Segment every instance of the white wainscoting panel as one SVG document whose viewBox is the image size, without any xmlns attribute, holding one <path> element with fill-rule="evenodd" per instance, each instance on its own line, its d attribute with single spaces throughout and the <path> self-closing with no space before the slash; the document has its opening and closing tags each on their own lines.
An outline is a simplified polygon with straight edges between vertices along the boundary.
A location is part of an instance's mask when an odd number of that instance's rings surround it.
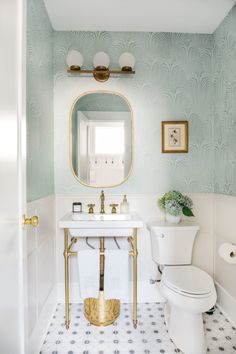
<svg viewBox="0 0 236 354">
<path fill-rule="evenodd" d="M 236 298 L 234 297 L 228 292 L 217 282 L 216 281 L 217 300 L 217 304 L 220 309 L 225 316 L 229 319 L 232 324 L 236 327 Z"/>
<path fill-rule="evenodd" d="M 218 194 L 215 195 L 214 212 L 214 232 L 215 246 L 215 279 L 217 283 L 218 303 L 223 312 L 235 325 L 236 323 L 236 264 L 229 264 L 219 256 L 218 251 L 221 244 L 225 242 L 234 243 L 236 244 L 236 197 Z"/>
</svg>

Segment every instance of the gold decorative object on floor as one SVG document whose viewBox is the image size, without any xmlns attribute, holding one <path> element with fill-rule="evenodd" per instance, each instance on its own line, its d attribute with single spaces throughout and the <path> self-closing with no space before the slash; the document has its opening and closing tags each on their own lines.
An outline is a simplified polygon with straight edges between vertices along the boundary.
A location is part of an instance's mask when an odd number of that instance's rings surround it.
<svg viewBox="0 0 236 354">
<path fill-rule="evenodd" d="M 99 297 L 98 299 L 94 298 L 88 298 L 84 300 L 84 314 L 88 321 L 92 324 L 98 326 L 107 326 L 113 323 L 119 315 L 120 313 L 120 301 L 116 299 L 113 299 L 105 300 L 103 291 L 99 291 Z"/>
<path fill-rule="evenodd" d="M 104 237 L 100 237 L 100 286 L 99 297 L 98 299 L 94 298 L 88 298 L 84 300 L 84 314 L 90 323 L 99 326 L 106 326 L 112 324 L 119 315 L 120 313 L 120 301 L 116 299 L 105 300 L 104 295 L 104 278 L 105 256 Z M 102 190 L 103 198 L 104 203 L 104 195 Z"/>
</svg>

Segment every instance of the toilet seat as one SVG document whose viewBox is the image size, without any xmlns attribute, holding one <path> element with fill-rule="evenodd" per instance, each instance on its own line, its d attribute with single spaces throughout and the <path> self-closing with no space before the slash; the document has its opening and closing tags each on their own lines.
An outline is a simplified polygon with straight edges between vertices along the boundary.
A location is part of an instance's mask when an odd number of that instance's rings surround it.
<svg viewBox="0 0 236 354">
<path fill-rule="evenodd" d="M 205 272 L 194 266 L 190 265 L 188 266 L 166 266 L 163 271 L 162 278 L 162 283 L 166 286 L 173 291 L 188 297 L 198 297 L 198 298 L 211 296 L 211 295 L 215 290 L 213 281 L 211 277 Z"/>
</svg>

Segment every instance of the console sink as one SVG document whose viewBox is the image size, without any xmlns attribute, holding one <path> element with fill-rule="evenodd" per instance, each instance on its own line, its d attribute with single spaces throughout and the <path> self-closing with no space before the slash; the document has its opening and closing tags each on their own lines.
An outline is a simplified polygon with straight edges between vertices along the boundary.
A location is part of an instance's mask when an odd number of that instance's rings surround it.
<svg viewBox="0 0 236 354">
<path fill-rule="evenodd" d="M 126 220 L 130 220 L 131 218 L 131 214 L 100 214 L 96 213 L 92 214 L 84 213 L 72 213 L 72 220 L 87 221 L 104 221 L 109 220 L 107 221 Z"/>
<path fill-rule="evenodd" d="M 73 213 L 69 213 L 59 220 L 59 228 L 69 229 L 70 235 L 76 237 L 123 237 L 132 236 L 134 228 L 141 228 L 144 226 L 143 222 L 139 216 L 135 213 L 125 214 L 103 214 Z"/>
</svg>

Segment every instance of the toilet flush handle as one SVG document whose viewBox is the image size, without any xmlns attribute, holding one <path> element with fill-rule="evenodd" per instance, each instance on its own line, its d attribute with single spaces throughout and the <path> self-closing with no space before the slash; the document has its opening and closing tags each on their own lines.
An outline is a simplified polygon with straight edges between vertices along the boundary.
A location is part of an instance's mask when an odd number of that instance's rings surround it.
<svg viewBox="0 0 236 354">
<path fill-rule="evenodd" d="M 164 238 L 165 236 L 162 232 L 159 236 L 160 238 Z"/>
</svg>

